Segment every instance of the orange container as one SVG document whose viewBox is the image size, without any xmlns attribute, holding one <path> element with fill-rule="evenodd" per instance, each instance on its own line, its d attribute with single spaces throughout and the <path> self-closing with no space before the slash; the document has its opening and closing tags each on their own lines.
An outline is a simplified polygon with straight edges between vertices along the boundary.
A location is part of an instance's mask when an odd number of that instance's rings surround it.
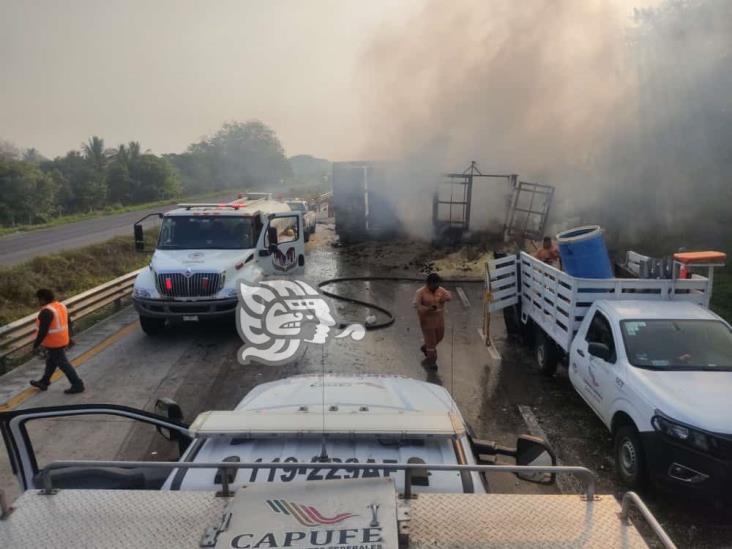
<svg viewBox="0 0 732 549">
<path fill-rule="evenodd" d="M 726 258 L 726 254 L 722 252 L 712 251 L 700 251 L 698 252 L 680 252 L 673 255 L 674 260 L 687 265 L 703 263 L 701 264 L 717 264 L 724 265 Z"/>
</svg>

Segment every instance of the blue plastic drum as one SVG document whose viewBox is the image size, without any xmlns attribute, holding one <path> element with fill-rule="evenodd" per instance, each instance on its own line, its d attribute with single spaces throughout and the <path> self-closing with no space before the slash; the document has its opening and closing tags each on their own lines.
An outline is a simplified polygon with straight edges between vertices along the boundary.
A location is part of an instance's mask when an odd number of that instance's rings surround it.
<svg viewBox="0 0 732 549">
<path fill-rule="evenodd" d="M 613 277 L 613 271 L 601 228 L 597 225 L 580 227 L 568 230 L 558 234 L 557 239 L 563 270 L 568 274 L 575 277 L 600 279 Z"/>
</svg>

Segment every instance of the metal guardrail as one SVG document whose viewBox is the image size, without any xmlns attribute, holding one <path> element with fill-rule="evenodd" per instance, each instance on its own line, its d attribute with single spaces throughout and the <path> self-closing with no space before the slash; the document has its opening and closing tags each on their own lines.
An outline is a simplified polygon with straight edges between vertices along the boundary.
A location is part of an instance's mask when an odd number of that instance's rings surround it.
<svg viewBox="0 0 732 549">
<path fill-rule="evenodd" d="M 139 269 L 112 280 L 68 299 L 62 302 L 67 306 L 71 321 L 76 321 L 112 303 L 120 304 L 122 299 L 130 295 L 136 276 L 143 269 Z M 33 313 L 0 328 L 0 360 L 32 343 L 35 337 L 37 313 Z"/>
</svg>

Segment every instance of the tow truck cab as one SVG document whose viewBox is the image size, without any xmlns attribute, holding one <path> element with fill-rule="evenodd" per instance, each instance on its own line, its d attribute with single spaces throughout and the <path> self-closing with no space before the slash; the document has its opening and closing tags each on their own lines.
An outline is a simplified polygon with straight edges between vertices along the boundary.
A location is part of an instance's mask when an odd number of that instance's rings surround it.
<svg viewBox="0 0 732 549">
<path fill-rule="evenodd" d="M 614 435 L 619 475 L 632 487 L 642 483 L 646 473 L 696 492 L 722 492 L 732 481 L 732 330 L 728 323 L 701 305 L 680 301 L 611 301 L 599 300 L 592 305 L 573 340 L 569 355 L 569 375 L 573 386 Z"/>
<path fill-rule="evenodd" d="M 305 234 L 301 212 L 291 210 L 286 203 L 273 200 L 267 195 L 247 198 L 224 204 L 182 204 L 177 208 L 164 214 L 150 214 L 162 218 L 158 241 L 149 266 L 140 272 L 134 284 L 133 301 L 139 315 L 142 328 L 149 335 L 154 335 L 164 327 L 166 320 L 196 321 L 203 318 L 233 315 L 237 304 L 237 292 L 239 281 L 255 282 L 268 275 L 291 275 L 303 273 L 305 264 L 304 246 Z M 144 251 L 143 222 L 149 215 L 135 223 L 135 242 L 137 250 Z"/>
<path fill-rule="evenodd" d="M 460 413 L 448 392 L 442 386 L 397 376 L 377 375 L 346 376 L 329 374 L 297 376 L 259 385 L 248 394 L 234 410 L 203 412 L 189 426 L 179 421 L 180 411 L 172 402 L 164 403 L 165 415 L 111 405 L 88 405 L 21 410 L 0 413 L 0 422 L 14 470 L 24 489 L 41 488 L 44 469 L 39 470 L 26 426 L 35 419 L 97 414 L 112 414 L 148 423 L 180 443 L 182 454 L 178 462 L 197 463 L 304 463 L 302 468 L 276 469 L 215 469 L 177 468 L 162 477 L 159 470 L 142 467 L 131 469 L 96 467 L 92 469 L 56 470 L 49 472 L 54 485 L 60 488 L 99 488 L 185 490 L 216 490 L 222 487 L 223 474 L 232 489 L 253 484 L 283 484 L 327 480 L 382 477 L 392 479 L 400 493 L 405 489 L 405 471 L 390 471 L 382 466 L 391 464 L 470 465 L 495 463 L 496 455 L 504 455 L 520 465 L 552 466 L 557 462 L 542 440 L 521 436 L 515 450 L 472 438 Z M 439 470 L 412 474 L 410 487 L 416 492 L 465 493 L 483 493 L 487 491 L 484 477 L 477 472 Z M 374 464 L 365 470 L 320 469 L 317 463 Z M 543 483 L 553 482 L 552 476 L 524 474 L 524 480 Z"/>
</svg>

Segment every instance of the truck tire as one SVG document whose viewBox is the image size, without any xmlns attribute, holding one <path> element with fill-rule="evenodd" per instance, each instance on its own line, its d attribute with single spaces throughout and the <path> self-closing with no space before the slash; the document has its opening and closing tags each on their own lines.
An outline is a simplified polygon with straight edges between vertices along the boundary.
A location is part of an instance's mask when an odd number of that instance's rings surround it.
<svg viewBox="0 0 732 549">
<path fill-rule="evenodd" d="M 535 349 L 535 357 L 541 373 L 547 376 L 553 376 L 556 372 L 559 359 L 559 354 L 554 343 L 536 326 Z"/>
<path fill-rule="evenodd" d="M 141 327 L 143 331 L 149 336 L 154 336 L 160 333 L 164 329 L 165 323 L 165 318 L 157 318 L 141 316 L 139 318 Z"/>
<path fill-rule="evenodd" d="M 645 485 L 647 476 L 644 453 L 638 432 L 635 426 L 626 424 L 619 427 L 615 434 L 614 442 L 616 466 L 616 470 L 621 481 L 632 489 L 640 489 Z"/>
<path fill-rule="evenodd" d="M 304 242 L 309 242 L 310 238 L 310 232 L 307 228 L 304 232 Z"/>
</svg>

